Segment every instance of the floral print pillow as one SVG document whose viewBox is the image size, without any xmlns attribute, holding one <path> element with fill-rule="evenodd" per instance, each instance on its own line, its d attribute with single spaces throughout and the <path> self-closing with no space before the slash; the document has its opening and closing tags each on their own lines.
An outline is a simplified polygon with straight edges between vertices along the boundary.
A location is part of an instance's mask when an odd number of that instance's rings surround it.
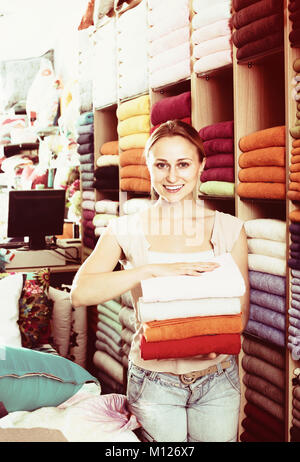
<svg viewBox="0 0 300 462">
<path fill-rule="evenodd" d="M 22 346 L 28 348 L 35 348 L 40 345 L 52 343 L 50 322 L 52 315 L 53 307 L 53 303 L 48 296 L 50 281 L 50 269 L 43 269 L 31 273 L 27 273 L 19 303 L 19 318 L 18 322 L 21 334 Z"/>
</svg>

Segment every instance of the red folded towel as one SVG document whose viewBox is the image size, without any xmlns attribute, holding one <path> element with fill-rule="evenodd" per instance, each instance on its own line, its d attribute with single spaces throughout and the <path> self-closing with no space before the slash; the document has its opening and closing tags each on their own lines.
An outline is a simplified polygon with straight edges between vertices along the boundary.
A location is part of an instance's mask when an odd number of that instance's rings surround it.
<svg viewBox="0 0 300 462">
<path fill-rule="evenodd" d="M 144 360 L 151 359 L 181 358 L 204 354 L 208 354 L 214 352 L 218 354 L 239 354 L 241 347 L 241 338 L 240 334 L 220 334 L 216 335 L 206 335 L 184 339 L 155 342 L 146 342 L 145 337 L 142 335 L 141 344 L 141 356 Z"/>
<path fill-rule="evenodd" d="M 214 155 L 211 155 L 206 158 L 204 170 L 206 170 L 211 168 L 228 167 L 234 167 L 234 155 L 232 154 L 218 154 Z"/>
<path fill-rule="evenodd" d="M 253 4 L 248 6 L 233 14 L 232 21 L 234 28 L 238 29 L 250 23 L 259 19 L 270 15 L 281 10 L 282 8 L 282 0 L 261 0 L 256 2 Z"/>
<path fill-rule="evenodd" d="M 200 129 L 199 134 L 203 141 L 206 141 L 218 138 L 233 138 L 234 136 L 234 122 L 232 121 L 225 121 L 213 124 L 204 127 Z"/>
<path fill-rule="evenodd" d="M 277 13 L 272 15 L 264 17 L 248 24 L 237 30 L 233 33 L 232 38 L 233 42 L 236 47 L 240 48 L 249 43 L 262 39 L 267 36 L 271 34 L 275 33 L 282 27 L 283 17 L 283 13 Z"/>
<path fill-rule="evenodd" d="M 258 0 L 232 0 L 232 6 L 235 11 L 238 11 L 249 6 L 258 2 Z"/>
<path fill-rule="evenodd" d="M 206 156 L 210 156 L 210 155 L 230 153 L 232 154 L 234 151 L 234 140 L 231 138 L 219 138 L 215 139 L 209 140 L 203 142 L 204 151 Z"/>
<path fill-rule="evenodd" d="M 151 122 L 153 126 L 165 122 L 169 120 L 178 119 L 182 119 L 187 117 L 191 117 L 191 92 L 189 91 L 177 95 L 165 98 L 157 102 L 152 106 L 151 113 Z"/>
<path fill-rule="evenodd" d="M 247 59 L 256 55 L 281 47 L 283 44 L 283 36 L 282 27 L 280 27 L 279 32 L 275 32 L 271 34 L 257 40 L 248 43 L 238 48 L 236 55 L 237 60 Z"/>
<path fill-rule="evenodd" d="M 216 168 L 212 168 L 205 170 L 203 170 L 201 174 L 200 179 L 201 182 L 212 181 L 217 181 L 234 182 L 234 171 L 233 167 L 220 167 Z"/>
</svg>

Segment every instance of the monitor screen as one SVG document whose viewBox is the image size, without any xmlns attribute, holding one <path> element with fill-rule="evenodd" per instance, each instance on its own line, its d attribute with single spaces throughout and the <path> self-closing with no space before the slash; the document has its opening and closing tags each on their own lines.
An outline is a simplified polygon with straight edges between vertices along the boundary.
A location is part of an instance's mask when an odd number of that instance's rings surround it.
<svg viewBox="0 0 300 462">
<path fill-rule="evenodd" d="M 49 189 L 39 190 L 35 189 L 33 190 L 13 190 L 9 192 L 8 221 L 8 226 L 7 233 L 8 237 L 25 236 L 29 236 L 29 247 L 32 249 L 41 249 L 46 247 L 45 237 L 63 233 L 64 218 L 65 212 L 65 190 L 61 189 Z"/>
</svg>

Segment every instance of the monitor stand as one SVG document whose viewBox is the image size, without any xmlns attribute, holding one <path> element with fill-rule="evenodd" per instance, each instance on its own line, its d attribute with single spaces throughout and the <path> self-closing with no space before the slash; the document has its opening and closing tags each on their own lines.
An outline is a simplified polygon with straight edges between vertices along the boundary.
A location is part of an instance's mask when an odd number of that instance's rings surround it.
<svg viewBox="0 0 300 462">
<path fill-rule="evenodd" d="M 41 250 L 46 248 L 47 247 L 45 237 L 44 235 L 32 235 L 30 236 L 29 237 L 29 249 L 32 250 Z"/>
</svg>

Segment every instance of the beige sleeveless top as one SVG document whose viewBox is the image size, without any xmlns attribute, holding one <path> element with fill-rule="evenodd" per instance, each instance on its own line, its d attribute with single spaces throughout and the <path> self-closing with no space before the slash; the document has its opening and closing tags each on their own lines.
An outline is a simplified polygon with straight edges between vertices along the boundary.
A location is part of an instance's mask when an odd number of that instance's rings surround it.
<svg viewBox="0 0 300 462">
<path fill-rule="evenodd" d="M 136 331 L 133 337 L 129 358 L 135 365 L 151 371 L 168 372 L 176 374 L 186 373 L 197 370 L 201 370 L 223 361 L 228 355 L 218 355 L 214 360 L 204 360 L 197 356 L 193 357 L 173 359 L 143 360 L 140 353 L 140 344 L 142 333 L 142 325 L 137 316 L 137 301 L 142 295 L 141 286 L 140 285 L 131 291 L 135 313 L 135 317 Z M 150 245 L 145 237 L 139 212 L 131 215 L 126 215 L 117 218 L 110 221 L 109 227 L 115 236 L 126 258 L 119 262 L 127 269 L 144 265 L 151 262 L 151 258 L 149 249 Z M 238 218 L 222 212 L 216 211 L 210 241 L 213 247 L 213 252 L 215 256 L 231 251 L 242 230 L 243 222 Z"/>
</svg>

